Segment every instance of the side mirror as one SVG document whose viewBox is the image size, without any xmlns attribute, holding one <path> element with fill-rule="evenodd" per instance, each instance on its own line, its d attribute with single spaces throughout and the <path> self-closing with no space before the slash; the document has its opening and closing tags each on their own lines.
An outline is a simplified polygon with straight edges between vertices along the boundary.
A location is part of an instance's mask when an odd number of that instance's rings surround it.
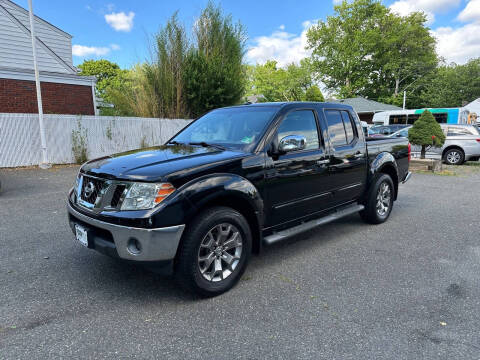
<svg viewBox="0 0 480 360">
<path fill-rule="evenodd" d="M 279 152 L 284 153 L 301 150 L 305 149 L 306 145 L 306 137 L 301 135 L 290 135 L 281 139 L 279 143 L 278 148 Z"/>
</svg>

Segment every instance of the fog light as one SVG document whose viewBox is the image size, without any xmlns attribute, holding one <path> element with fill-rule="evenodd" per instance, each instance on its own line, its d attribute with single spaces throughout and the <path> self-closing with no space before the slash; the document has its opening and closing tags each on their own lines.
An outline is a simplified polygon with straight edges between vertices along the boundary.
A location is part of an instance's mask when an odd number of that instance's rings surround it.
<svg viewBox="0 0 480 360">
<path fill-rule="evenodd" d="M 130 238 L 128 241 L 127 246 L 127 250 L 133 255 L 138 255 L 141 253 L 142 249 L 141 243 L 136 239 L 134 238 Z"/>
</svg>

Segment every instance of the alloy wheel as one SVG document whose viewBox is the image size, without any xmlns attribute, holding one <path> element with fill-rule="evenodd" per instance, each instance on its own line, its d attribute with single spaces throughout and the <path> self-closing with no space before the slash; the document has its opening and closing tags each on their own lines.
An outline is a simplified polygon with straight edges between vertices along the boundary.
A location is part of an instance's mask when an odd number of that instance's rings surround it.
<svg viewBox="0 0 480 360">
<path fill-rule="evenodd" d="M 378 215 L 382 217 L 386 215 L 388 212 L 390 207 L 391 199 L 391 189 L 388 183 L 384 182 L 380 185 L 377 195 L 377 201 L 376 208 Z"/>
<path fill-rule="evenodd" d="M 459 162 L 461 158 L 461 154 L 456 151 L 452 151 L 448 153 L 447 157 L 447 161 L 452 164 L 455 164 Z"/>
<path fill-rule="evenodd" d="M 206 234 L 201 243 L 198 253 L 198 264 L 200 272 L 204 279 L 208 281 L 216 282 L 224 280 L 232 274 L 238 265 L 242 255 L 243 239 L 241 234 L 237 227 L 232 224 L 226 223 L 222 223 L 214 227 Z"/>
</svg>

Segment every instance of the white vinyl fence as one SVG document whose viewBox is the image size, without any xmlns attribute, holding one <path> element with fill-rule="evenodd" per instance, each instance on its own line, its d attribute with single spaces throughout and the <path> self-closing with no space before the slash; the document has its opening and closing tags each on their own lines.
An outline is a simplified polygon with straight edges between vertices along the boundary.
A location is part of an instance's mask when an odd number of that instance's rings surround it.
<svg viewBox="0 0 480 360">
<path fill-rule="evenodd" d="M 173 135 L 188 124 L 192 120 L 97 116 L 57 115 L 44 115 L 48 158 L 48 162 L 54 164 L 66 164 L 75 162 L 72 150 L 72 133 L 79 130 L 81 134 L 86 134 L 87 154 L 89 159 L 139 148 L 143 146 L 151 146 L 163 144 Z M 38 114 L 18 114 L 0 113 L 0 167 L 11 167 L 37 165 L 41 162 L 41 150 L 38 118 Z"/>
</svg>

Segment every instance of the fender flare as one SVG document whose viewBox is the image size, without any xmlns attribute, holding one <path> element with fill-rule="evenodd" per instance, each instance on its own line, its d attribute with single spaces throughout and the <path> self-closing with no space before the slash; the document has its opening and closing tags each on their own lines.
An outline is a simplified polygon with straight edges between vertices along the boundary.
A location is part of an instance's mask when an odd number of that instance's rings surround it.
<svg viewBox="0 0 480 360">
<path fill-rule="evenodd" d="M 383 152 L 379 154 L 378 154 L 375 159 L 371 162 L 370 167 L 370 171 L 371 175 L 376 175 L 374 174 L 380 173 L 382 168 L 388 165 L 392 165 L 394 168 L 398 179 L 398 166 L 394 157 L 391 153 L 387 152 Z"/>
<path fill-rule="evenodd" d="M 263 217 L 264 203 L 259 191 L 249 180 L 236 174 L 222 173 L 213 173 L 193 180 L 185 184 L 178 189 L 178 195 L 184 197 L 191 205 L 191 210 L 184 214 L 186 223 L 197 214 L 198 210 L 223 198 L 236 198 L 247 204 L 252 208 L 256 215 L 259 226 L 263 225 Z"/>
<path fill-rule="evenodd" d="M 376 174 L 381 173 L 389 173 L 391 172 L 383 171 L 384 167 L 389 167 L 394 169 L 394 175 L 392 178 L 395 188 L 395 200 L 398 194 L 399 172 L 397 163 L 395 157 L 391 153 L 387 152 L 382 152 L 377 155 L 375 159 L 370 163 L 370 168 L 369 170 L 370 174 L 368 184 L 370 186 Z"/>
</svg>

